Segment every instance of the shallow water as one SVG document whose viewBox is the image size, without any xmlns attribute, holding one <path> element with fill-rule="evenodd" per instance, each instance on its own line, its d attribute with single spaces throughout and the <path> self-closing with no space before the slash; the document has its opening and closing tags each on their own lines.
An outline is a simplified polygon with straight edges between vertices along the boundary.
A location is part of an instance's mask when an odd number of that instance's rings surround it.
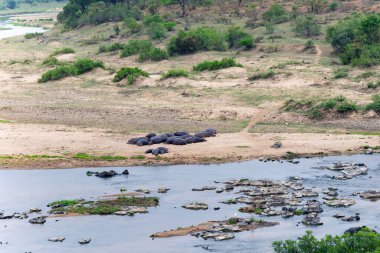
<svg viewBox="0 0 380 253">
<path fill-rule="evenodd" d="M 10 37 L 24 35 L 28 33 L 43 32 L 47 31 L 44 28 L 38 27 L 15 26 L 10 23 L 11 22 L 10 20 L 3 17 L 0 20 L 0 39 L 2 39 Z M 18 15 L 18 17 L 22 18 L 22 15 Z M 3 30 L 2 28 L 6 28 L 8 30 Z"/>
<path fill-rule="evenodd" d="M 25 252 L 54 253 L 81 252 L 102 253 L 125 252 L 170 252 L 193 253 L 206 251 L 196 245 L 208 245 L 211 252 L 272 252 L 271 241 L 282 239 L 295 238 L 310 228 L 318 237 L 327 233 L 339 234 L 349 227 L 364 225 L 368 225 L 376 229 L 380 224 L 380 201 L 372 202 L 349 196 L 354 192 L 380 188 L 380 154 L 368 156 L 363 155 L 301 159 L 299 164 L 251 161 L 218 165 L 195 165 L 140 167 L 129 167 L 130 175 L 106 179 L 85 176 L 87 170 L 101 171 L 105 168 L 91 169 L 38 170 L 0 170 L 0 210 L 13 213 L 25 211 L 33 207 L 46 208 L 46 204 L 52 201 L 64 199 L 89 198 L 107 194 L 119 193 L 120 188 L 124 187 L 131 191 L 141 188 L 155 190 L 162 187 L 167 187 L 171 189 L 167 194 L 152 193 L 151 196 L 160 196 L 160 206 L 149 209 L 149 214 L 138 214 L 133 217 L 117 216 L 89 216 L 48 219 L 44 225 L 32 225 L 26 220 L 0 220 L 0 241 L 9 243 L 0 245 L 0 251 L 8 253 Z M 308 188 L 315 186 L 320 195 L 319 200 L 323 196 L 322 191 L 330 186 L 338 188 L 340 197 L 348 196 L 356 200 L 357 204 L 349 208 L 331 208 L 323 205 L 324 212 L 320 216 L 325 225 L 317 227 L 296 226 L 304 216 L 297 216 L 285 220 L 280 217 L 255 217 L 270 221 L 279 221 L 281 225 L 236 234 L 236 239 L 220 242 L 208 241 L 190 236 L 157 239 L 153 240 L 148 236 L 155 232 L 198 224 L 210 220 L 223 220 L 236 215 L 242 217 L 249 217 L 253 215 L 237 213 L 238 208 L 242 205 L 225 205 L 218 202 L 238 196 L 234 192 L 217 194 L 213 191 L 199 192 L 192 192 L 191 188 L 213 185 L 223 187 L 212 182 L 243 178 L 284 180 L 289 176 L 301 176 L 303 185 Z M 365 162 L 370 169 L 368 175 L 345 181 L 333 180 L 324 176 L 335 172 L 313 169 L 316 166 L 339 162 Z M 195 211 L 183 209 L 181 205 L 193 201 L 203 201 L 209 204 L 209 211 Z M 361 213 L 360 222 L 344 222 L 330 217 L 337 212 L 348 214 Z M 63 236 L 67 239 L 61 243 L 48 242 L 47 238 Z M 79 245 L 77 240 L 90 237 L 93 241 L 87 245 Z M 126 168 L 114 168 L 117 172 L 121 172 Z M 218 212 L 212 209 L 216 206 L 222 207 Z"/>
</svg>

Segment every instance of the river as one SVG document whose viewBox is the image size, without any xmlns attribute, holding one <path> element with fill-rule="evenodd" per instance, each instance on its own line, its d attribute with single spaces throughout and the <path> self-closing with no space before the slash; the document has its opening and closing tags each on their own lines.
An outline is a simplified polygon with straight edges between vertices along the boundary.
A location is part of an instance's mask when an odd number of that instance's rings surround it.
<svg viewBox="0 0 380 253">
<path fill-rule="evenodd" d="M 11 24 L 11 22 L 10 18 L 14 16 L 3 16 L 1 17 L 0 18 L 0 39 L 8 38 L 10 37 L 24 35 L 28 33 L 43 32 L 47 31 L 44 28 L 38 27 L 16 26 Z M 22 15 L 18 15 L 16 16 L 22 18 Z M 32 14 L 28 14 L 29 17 Z"/>
<path fill-rule="evenodd" d="M 376 229 L 380 226 L 380 202 L 373 202 L 350 196 L 355 192 L 371 189 L 379 190 L 380 180 L 380 154 L 299 159 L 299 164 L 272 162 L 264 163 L 257 160 L 217 165 L 188 165 L 137 167 L 129 167 L 130 176 L 119 176 L 109 179 L 86 176 L 86 170 L 99 171 L 113 169 L 120 172 L 126 168 L 90 168 L 51 170 L 0 170 L 0 209 L 10 213 L 25 211 L 36 206 L 47 212 L 46 204 L 55 200 L 84 198 L 89 199 L 106 194 L 118 193 L 124 187 L 131 191 L 141 188 L 146 188 L 154 191 L 164 186 L 171 189 L 167 194 L 160 194 L 153 192 L 149 195 L 160 197 L 160 206 L 150 209 L 148 214 L 138 214 L 133 217 L 123 216 L 90 216 L 55 218 L 49 218 L 44 225 L 32 225 L 26 220 L 0 220 L 0 251 L 6 253 L 27 252 L 50 253 L 84 252 L 93 253 L 133 252 L 146 253 L 166 252 L 197 253 L 206 251 L 198 245 L 207 245 L 211 252 L 272 252 L 271 241 L 290 238 L 294 239 L 310 229 L 319 237 L 327 233 L 340 234 L 346 229 L 353 226 L 366 225 Z M 251 217 L 251 214 L 242 214 L 237 211 L 241 205 L 226 205 L 219 202 L 238 197 L 234 192 L 218 194 L 214 191 L 196 192 L 190 190 L 195 187 L 212 186 L 223 187 L 213 182 L 239 178 L 285 180 L 290 176 L 301 176 L 304 187 L 313 188 L 321 194 L 318 198 L 322 202 L 322 191 L 332 186 L 338 188 L 340 197 L 354 198 L 357 204 L 349 208 L 334 208 L 323 205 L 324 212 L 320 216 L 325 225 L 316 227 L 307 227 L 299 223 L 304 216 L 295 216 L 290 218 L 253 216 L 269 221 L 279 221 L 281 225 L 236 234 L 233 240 L 218 242 L 188 236 L 150 239 L 149 235 L 156 232 L 198 224 L 210 220 L 224 220 L 235 215 L 239 217 Z M 318 170 L 313 167 L 324 165 L 330 165 L 335 162 L 364 162 L 369 168 L 368 175 L 356 177 L 350 180 L 334 180 L 326 176 L 336 173 L 329 170 Z M 194 211 L 181 208 L 180 206 L 193 201 L 207 202 L 210 208 L 205 211 Z M 338 212 L 350 215 L 360 212 L 361 220 L 353 222 L 343 222 L 331 216 Z M 48 242 L 47 238 L 63 236 L 67 239 L 61 243 Z M 92 238 L 92 243 L 80 246 L 77 241 L 83 238 Z M 217 206 L 222 208 L 217 211 L 213 210 Z"/>
</svg>

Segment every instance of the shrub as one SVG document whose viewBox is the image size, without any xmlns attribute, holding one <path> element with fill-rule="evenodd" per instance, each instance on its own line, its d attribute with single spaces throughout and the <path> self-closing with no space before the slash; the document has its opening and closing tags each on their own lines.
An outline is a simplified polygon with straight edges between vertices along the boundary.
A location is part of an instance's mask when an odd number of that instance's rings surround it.
<svg viewBox="0 0 380 253">
<path fill-rule="evenodd" d="M 371 89 L 375 89 L 379 87 L 380 87 L 380 81 L 374 81 L 376 82 L 371 82 L 367 83 L 367 88 Z"/>
<path fill-rule="evenodd" d="M 340 113 L 344 113 L 353 111 L 357 111 L 358 110 L 358 106 L 352 102 L 345 101 L 342 103 L 337 105 L 336 107 L 336 111 Z"/>
<path fill-rule="evenodd" d="M 319 240 L 313 236 L 312 231 L 307 231 L 305 235 L 295 240 L 275 241 L 272 245 L 275 253 L 330 253 L 334 252 L 355 253 L 359 253 L 378 252 L 380 249 L 380 234 L 377 233 L 367 228 L 362 228 L 359 232 L 355 233 L 346 233 L 341 236 L 335 236 L 327 235 L 323 238 Z"/>
<path fill-rule="evenodd" d="M 330 2 L 329 9 L 331 11 L 335 11 L 338 7 L 338 3 L 336 2 L 332 2 L 331 4 Z"/>
<path fill-rule="evenodd" d="M 380 112 L 380 94 L 376 94 L 378 95 L 374 95 L 372 99 L 373 101 L 373 102 L 369 104 L 364 108 L 367 110 L 373 110 L 377 112 Z"/>
<path fill-rule="evenodd" d="M 161 16 L 157 15 L 151 15 L 149 16 L 145 16 L 143 20 L 143 24 L 146 26 L 148 26 L 153 23 L 163 23 L 163 20 Z"/>
<path fill-rule="evenodd" d="M 309 49 L 314 48 L 315 45 L 313 40 L 307 40 L 305 44 L 304 49 L 305 50 Z"/>
<path fill-rule="evenodd" d="M 70 48 L 61 48 L 63 49 L 58 49 L 51 53 L 50 55 L 51 57 L 59 55 L 66 54 L 75 53 L 74 49 Z"/>
<path fill-rule="evenodd" d="M 207 70 L 210 71 L 222 69 L 232 67 L 242 67 L 242 65 L 237 63 L 235 59 L 233 58 L 223 58 L 222 60 L 218 61 L 219 60 L 209 61 L 205 61 L 194 66 L 193 69 L 195 71 L 203 71 Z"/>
<path fill-rule="evenodd" d="M 128 80 L 128 84 L 130 85 L 134 83 L 138 77 L 142 76 L 147 77 L 150 75 L 146 72 L 138 68 L 124 67 L 117 72 L 113 80 L 113 82 L 119 82 L 124 79 L 126 78 Z"/>
<path fill-rule="evenodd" d="M 36 32 L 34 33 L 28 33 L 24 35 L 25 39 L 39 38 L 43 36 L 43 33 Z"/>
<path fill-rule="evenodd" d="M 221 51 L 225 50 L 225 46 L 224 37 L 222 33 L 212 28 L 204 27 L 198 27 L 200 28 L 193 29 L 189 31 L 179 31 L 176 36 L 172 37 L 167 47 L 168 51 L 170 55 L 174 55 L 178 54 L 181 55 L 194 53 L 198 51 L 210 51 L 214 50 L 217 51 Z"/>
<path fill-rule="evenodd" d="M 63 63 L 58 60 L 57 58 L 53 57 L 49 56 L 51 57 L 46 58 L 43 62 L 42 64 L 49 67 L 53 67 L 58 65 L 62 65 Z"/>
<path fill-rule="evenodd" d="M 348 69 L 342 68 L 334 70 L 333 74 L 333 78 L 336 79 L 343 78 L 348 76 Z"/>
<path fill-rule="evenodd" d="M 162 23 L 158 23 L 154 22 L 156 23 L 150 23 L 147 28 L 147 33 L 150 38 L 155 40 L 159 40 L 165 37 L 165 34 L 167 30 L 163 24 Z"/>
<path fill-rule="evenodd" d="M 153 47 L 151 42 L 147 40 L 131 40 L 126 44 L 125 44 L 121 52 L 121 57 L 127 57 L 141 52 L 145 50 L 148 50 Z"/>
<path fill-rule="evenodd" d="M 54 80 L 58 80 L 66 77 L 71 76 L 77 75 L 77 69 L 74 67 L 70 65 L 63 65 L 65 66 L 60 66 L 52 70 L 50 70 L 44 73 L 38 81 L 39 83 L 43 83 Z"/>
<path fill-rule="evenodd" d="M 173 69 L 169 70 L 161 75 L 161 79 L 175 78 L 178 77 L 186 77 L 186 79 L 189 75 L 189 74 L 186 70 L 180 69 Z"/>
<path fill-rule="evenodd" d="M 50 70 L 44 73 L 38 81 L 38 82 L 43 83 L 53 80 L 57 80 L 70 76 L 74 76 L 82 74 L 91 70 L 98 67 L 103 68 L 104 68 L 103 62 L 99 61 L 95 61 L 90 59 L 80 59 L 71 64 L 66 64 L 62 66 L 59 66 L 52 70 Z"/>
<path fill-rule="evenodd" d="M 288 20 L 289 16 L 285 9 L 281 6 L 277 4 L 274 4 L 270 6 L 269 10 L 263 13 L 263 17 L 264 21 L 273 23 L 275 24 L 285 22 Z"/>
<path fill-rule="evenodd" d="M 295 20 L 295 28 L 294 28 L 297 35 L 303 37 L 308 37 L 315 36 L 320 34 L 320 25 L 316 23 L 316 22 L 313 16 L 298 16 Z"/>
<path fill-rule="evenodd" d="M 131 34 L 135 34 L 140 32 L 142 29 L 142 24 L 137 22 L 134 18 L 127 18 L 124 22 L 126 27 L 129 31 Z"/>
<path fill-rule="evenodd" d="M 268 70 L 268 71 L 258 73 L 248 78 L 248 80 L 252 80 L 250 81 L 261 79 L 267 79 L 275 76 L 276 73 L 272 70 Z"/>
<path fill-rule="evenodd" d="M 116 42 L 117 43 L 113 43 L 109 45 L 101 45 L 98 50 L 98 53 L 112 52 L 116 51 L 121 50 L 124 48 L 125 44 Z"/>
<path fill-rule="evenodd" d="M 176 26 L 176 23 L 172 21 L 168 21 L 170 22 L 166 22 L 163 24 L 167 31 L 173 31 L 175 26 Z"/>
<path fill-rule="evenodd" d="M 139 61 L 151 60 L 154 61 L 160 61 L 166 59 L 168 59 L 169 56 L 167 51 L 163 49 L 153 47 L 148 50 L 141 51 L 139 55 Z"/>
<path fill-rule="evenodd" d="M 229 49 L 230 48 L 235 48 L 244 47 L 247 49 L 249 49 L 253 47 L 253 36 L 250 34 L 246 32 L 240 27 L 229 27 L 228 31 L 226 36 Z"/>
</svg>

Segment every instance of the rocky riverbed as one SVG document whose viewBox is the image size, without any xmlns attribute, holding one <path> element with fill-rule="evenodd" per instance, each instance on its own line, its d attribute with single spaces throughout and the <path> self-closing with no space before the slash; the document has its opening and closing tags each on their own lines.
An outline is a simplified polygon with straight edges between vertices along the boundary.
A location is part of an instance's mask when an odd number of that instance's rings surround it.
<svg viewBox="0 0 380 253">
<path fill-rule="evenodd" d="M 297 159 L 290 163 L 286 161 L 263 162 L 257 161 L 206 166 L 196 165 L 152 167 L 131 167 L 123 174 L 126 168 L 25 171 L 0 171 L 0 190 L 3 196 L 0 202 L 0 247 L 3 252 L 91 252 L 118 251 L 132 247 L 140 252 L 156 252 L 157 248 L 168 250 L 162 252 L 204 252 L 205 248 L 217 252 L 271 252 L 271 242 L 275 240 L 293 238 L 303 234 L 306 229 L 311 229 L 318 236 L 328 233 L 339 234 L 353 226 L 366 225 L 376 229 L 380 224 L 378 205 L 380 178 L 380 155 L 358 155 L 347 157 L 331 157 L 304 159 Z M 143 215 L 129 216 L 130 207 L 117 210 L 110 215 L 65 216 L 61 217 L 48 214 L 53 209 L 46 204 L 59 200 L 79 200 L 80 205 L 90 203 L 96 207 L 97 201 L 112 198 L 159 198 L 159 205 L 144 209 Z M 165 231 L 181 232 L 200 227 L 204 229 L 192 230 L 177 237 L 165 238 L 157 236 L 152 240 L 150 236 Z M 367 168 L 366 172 L 342 180 L 336 176 L 342 175 L 343 167 L 353 172 L 354 167 L 360 170 Z M 116 175 L 111 177 L 90 177 L 86 175 L 87 171 L 99 172 L 108 171 Z M 186 209 L 182 206 L 197 208 L 197 204 L 201 204 L 199 210 Z M 38 224 L 31 224 L 30 220 Z M 269 224 L 276 226 L 263 226 Z"/>
</svg>

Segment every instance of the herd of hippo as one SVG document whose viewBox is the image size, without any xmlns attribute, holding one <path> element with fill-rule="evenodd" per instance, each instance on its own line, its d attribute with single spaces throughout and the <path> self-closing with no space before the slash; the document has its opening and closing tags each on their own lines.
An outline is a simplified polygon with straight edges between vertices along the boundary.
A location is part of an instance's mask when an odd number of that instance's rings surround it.
<svg viewBox="0 0 380 253">
<path fill-rule="evenodd" d="M 150 133 L 145 136 L 141 137 L 133 138 L 128 140 L 128 144 L 140 146 L 144 146 L 158 144 L 162 144 L 162 143 L 174 145 L 184 145 L 196 143 L 205 142 L 207 137 L 212 137 L 216 136 L 217 131 L 213 128 L 209 128 L 203 131 L 198 132 L 193 135 L 186 131 L 182 131 L 171 133 L 167 133 L 158 135 L 154 133 Z M 144 153 L 150 153 L 156 155 L 164 154 L 169 152 L 168 148 L 164 147 L 157 147 L 159 148 L 149 149 Z"/>
</svg>

